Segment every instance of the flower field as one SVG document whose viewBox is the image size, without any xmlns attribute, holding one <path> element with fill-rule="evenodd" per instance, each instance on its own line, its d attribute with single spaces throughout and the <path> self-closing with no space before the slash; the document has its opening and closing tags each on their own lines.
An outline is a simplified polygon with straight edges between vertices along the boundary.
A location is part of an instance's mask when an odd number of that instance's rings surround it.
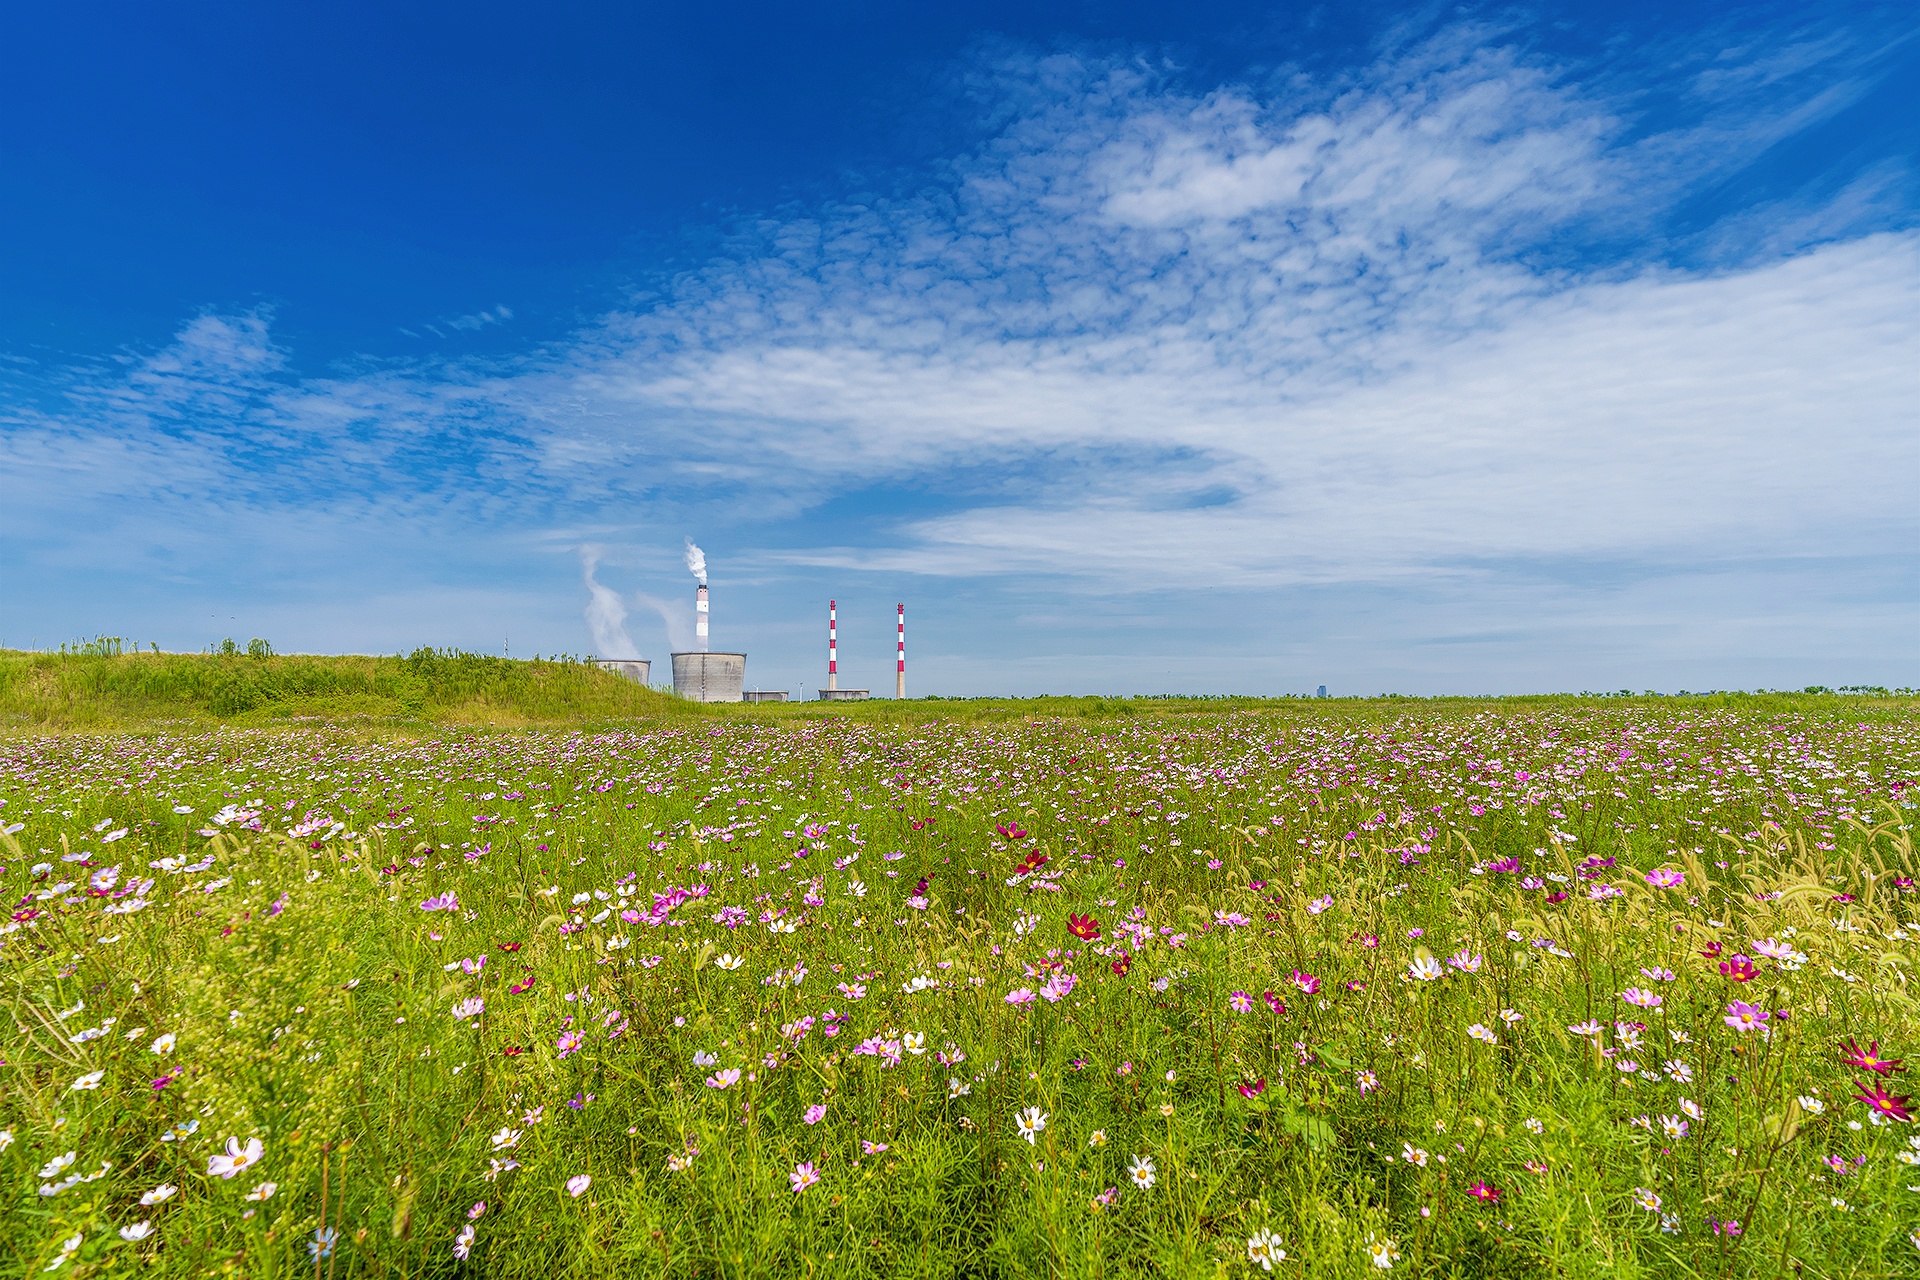
<svg viewBox="0 0 1920 1280">
<path fill-rule="evenodd" d="M 0 944 L 11 1021 L 0 1100 L 0 1272 L 11 1275 L 967 1276 L 1920 1274 L 1920 1142 L 1900 1058 L 1920 1050 L 1909 972 L 1920 956 L 1913 827 L 1920 785 L 1920 722 L 1910 713 L 1589 704 L 992 721 L 708 718 L 619 731 L 367 735 L 326 728 L 0 738 L 0 856 L 10 905 Z"/>
</svg>

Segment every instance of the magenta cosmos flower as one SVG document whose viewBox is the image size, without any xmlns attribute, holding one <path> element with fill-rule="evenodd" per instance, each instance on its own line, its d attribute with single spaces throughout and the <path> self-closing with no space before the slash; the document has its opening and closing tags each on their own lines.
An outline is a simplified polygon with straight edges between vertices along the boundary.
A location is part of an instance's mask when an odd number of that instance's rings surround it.
<svg viewBox="0 0 1920 1280">
<path fill-rule="evenodd" d="M 1763 1029 L 1764 1024 L 1768 1021 L 1771 1015 L 1761 1008 L 1743 1001 L 1735 1001 L 1730 1003 L 1723 1021 L 1737 1031 L 1746 1032 Z"/>
</svg>

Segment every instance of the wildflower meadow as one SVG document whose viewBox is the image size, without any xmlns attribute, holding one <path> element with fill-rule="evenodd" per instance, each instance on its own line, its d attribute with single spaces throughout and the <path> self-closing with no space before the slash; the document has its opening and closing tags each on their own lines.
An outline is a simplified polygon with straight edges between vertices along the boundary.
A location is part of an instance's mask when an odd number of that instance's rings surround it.
<svg viewBox="0 0 1920 1280">
<path fill-rule="evenodd" d="M 615 1276 L 1920 1275 L 1920 1139 L 1903 1059 L 1920 1051 L 1909 972 L 1920 956 L 1914 841 L 1920 735 L 1911 707 L 1828 711 L 1683 701 L 1290 707 L 1081 718 L 702 715 L 608 730 L 186 726 L 0 739 L 0 880 L 10 898 L 0 949 L 11 1021 L 0 1102 L 0 1270 L 9 1275 Z"/>
</svg>

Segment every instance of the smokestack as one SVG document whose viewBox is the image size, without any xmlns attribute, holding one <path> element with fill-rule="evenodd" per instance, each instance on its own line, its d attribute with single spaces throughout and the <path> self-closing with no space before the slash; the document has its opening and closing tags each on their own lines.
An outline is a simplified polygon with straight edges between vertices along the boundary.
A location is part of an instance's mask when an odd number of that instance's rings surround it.
<svg viewBox="0 0 1920 1280">
<path fill-rule="evenodd" d="M 904 604 L 900 602 L 897 606 L 897 654 L 896 677 L 896 699 L 905 699 L 905 652 L 904 629 Z"/>
<path fill-rule="evenodd" d="M 710 637 L 710 615 L 709 588 L 705 582 L 700 582 L 696 589 L 696 644 L 698 651 L 703 653 L 709 651 Z"/>
<path fill-rule="evenodd" d="M 827 689 L 837 691 L 837 602 L 830 599 L 829 606 L 828 680 Z"/>
</svg>

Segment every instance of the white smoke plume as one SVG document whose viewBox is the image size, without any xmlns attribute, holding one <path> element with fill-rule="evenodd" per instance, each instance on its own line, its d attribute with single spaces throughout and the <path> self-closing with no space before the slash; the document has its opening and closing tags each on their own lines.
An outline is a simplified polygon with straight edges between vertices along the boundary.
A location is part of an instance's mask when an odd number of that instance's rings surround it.
<svg viewBox="0 0 1920 1280">
<path fill-rule="evenodd" d="M 596 656 L 611 659 L 637 659 L 641 655 L 624 627 L 628 611 L 617 593 L 597 581 L 596 570 L 602 548 L 592 545 L 579 547 L 584 582 L 591 596 L 584 613 L 594 641 Z"/>
<path fill-rule="evenodd" d="M 700 584 L 705 585 L 708 580 L 705 553 L 688 537 L 685 543 L 685 558 L 688 569 L 697 579 Z"/>
<path fill-rule="evenodd" d="M 633 597 L 636 603 L 655 612 L 660 618 L 667 633 L 670 652 L 689 652 L 693 646 L 691 612 L 687 603 L 682 599 L 667 600 L 642 592 L 635 592 Z"/>
</svg>

